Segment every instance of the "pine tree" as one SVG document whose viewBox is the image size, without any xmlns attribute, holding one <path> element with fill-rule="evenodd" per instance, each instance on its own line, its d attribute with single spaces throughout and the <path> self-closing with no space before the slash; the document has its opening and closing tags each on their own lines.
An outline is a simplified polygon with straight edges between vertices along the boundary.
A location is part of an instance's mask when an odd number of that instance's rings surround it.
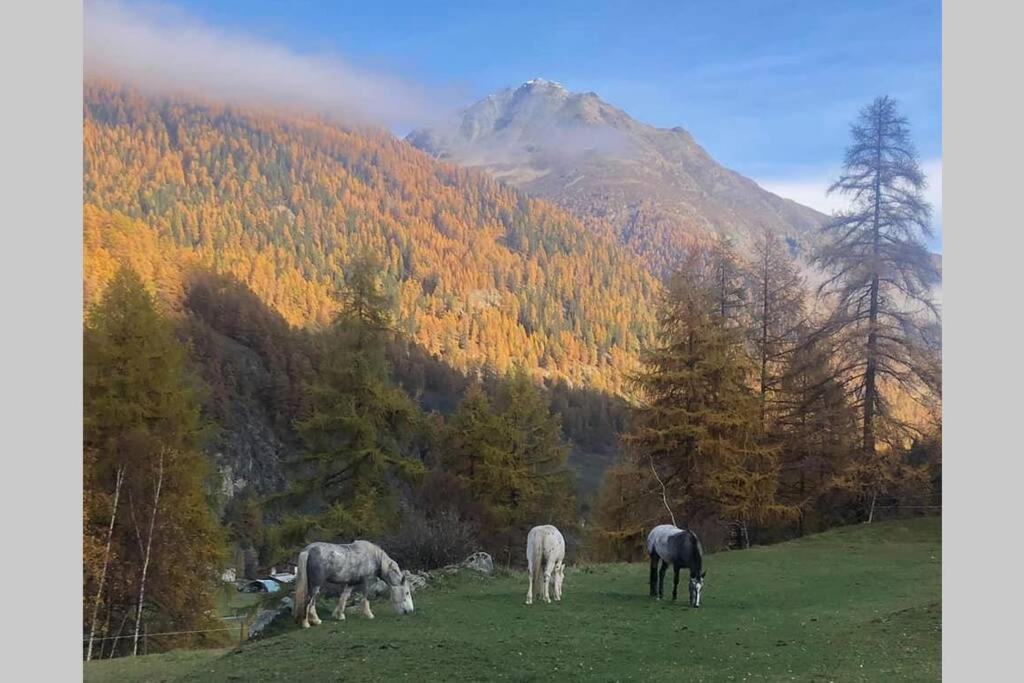
<svg viewBox="0 0 1024 683">
<path fill-rule="evenodd" d="M 712 244 L 707 250 L 711 272 L 710 284 L 713 289 L 714 302 L 718 318 L 726 328 L 744 325 L 745 320 L 747 293 L 744 280 L 744 266 L 731 240 L 727 237 L 722 237 Z"/>
<path fill-rule="evenodd" d="M 111 549 L 103 582 L 86 566 L 86 596 L 99 595 L 108 617 L 104 620 L 132 624 L 144 619 L 150 630 L 189 630 L 205 622 L 213 604 L 214 577 L 223 557 L 224 540 L 207 495 L 208 464 L 200 449 L 205 427 L 200 414 L 201 386 L 188 369 L 185 350 L 175 337 L 171 325 L 158 314 L 153 300 L 135 271 L 123 266 L 112 279 L 99 303 L 90 310 L 84 336 L 84 400 L 85 502 L 90 506 L 85 534 L 105 545 L 109 536 Z M 187 636 L 159 644 L 169 646 L 193 639 Z M 116 641 L 116 650 L 124 651 L 124 641 Z"/>
<path fill-rule="evenodd" d="M 840 372 L 862 418 L 863 471 L 869 474 L 865 489 L 871 501 L 870 521 L 877 495 L 885 490 L 890 475 L 884 471 L 887 458 L 879 457 L 879 437 L 887 437 L 897 425 L 883 390 L 886 383 L 898 390 L 915 393 L 935 382 L 916 332 L 925 320 L 938 318 L 938 307 L 931 301 L 930 290 L 939 280 L 938 271 L 922 240 L 931 236 L 930 209 L 922 194 L 927 184 L 911 141 L 907 119 L 899 114 L 895 101 L 883 95 L 864 108 L 851 128 L 852 142 L 846 153 L 842 174 L 829 190 L 851 197 L 851 210 L 837 213 L 825 229 L 831 240 L 817 253 L 816 261 L 831 274 L 818 290 L 832 297 L 835 309 L 822 333 L 837 337 L 837 349 L 844 360 Z"/>
<path fill-rule="evenodd" d="M 521 368 L 510 373 L 500 387 L 497 400 L 510 441 L 513 458 L 524 463 L 527 469 L 527 481 L 519 485 L 531 495 L 521 497 L 526 498 L 524 506 L 529 510 L 536 523 L 550 523 L 565 526 L 575 526 L 576 501 L 574 495 L 574 483 L 566 466 L 570 450 L 564 440 L 560 416 L 551 410 L 550 400 Z"/>
<path fill-rule="evenodd" d="M 780 445 L 780 478 L 778 495 L 781 501 L 798 510 L 798 535 L 805 533 L 808 514 L 818 509 L 850 464 L 852 455 L 858 448 L 856 415 L 847 398 L 840 380 L 835 374 L 832 361 L 833 351 L 826 341 L 818 338 L 802 326 L 797 331 L 800 339 L 780 377 L 776 390 L 774 419 L 770 427 L 770 437 Z"/>
<path fill-rule="evenodd" d="M 534 492 L 523 485 L 529 481 L 526 462 L 514 456 L 506 423 L 496 410 L 481 383 L 475 383 L 468 388 L 464 397 L 448 421 L 445 442 L 447 446 L 443 463 L 446 468 L 455 474 L 482 515 L 481 523 L 503 542 L 508 534 L 522 522 L 524 515 L 520 503 Z M 507 550 L 498 544 L 492 550 Z"/>
<path fill-rule="evenodd" d="M 482 525 L 492 534 L 491 549 L 498 554 L 508 554 L 531 526 L 543 523 L 555 524 L 567 531 L 575 527 L 577 511 L 573 483 L 566 465 L 569 450 L 563 440 L 560 419 L 551 410 L 546 397 L 524 372 L 514 372 L 497 383 L 495 401 L 491 400 L 480 383 L 472 384 L 448 422 L 446 433 L 447 452 L 443 465 L 457 476 L 483 514 Z"/>
<path fill-rule="evenodd" d="M 629 561 L 642 560 L 646 552 L 645 546 L 646 532 L 663 521 L 665 512 L 660 500 L 660 492 L 652 492 L 650 470 L 629 462 L 623 462 L 609 467 L 603 475 L 594 510 L 593 522 L 587 527 L 586 546 L 588 559 L 599 561 Z"/>
<path fill-rule="evenodd" d="M 417 406 L 392 381 L 386 352 L 391 336 L 390 302 L 378 286 L 380 263 L 366 256 L 353 261 L 342 299 L 345 304 L 324 341 L 321 366 L 308 392 L 308 411 L 295 425 L 303 445 L 303 453 L 293 464 L 295 473 L 284 499 L 309 512 L 304 521 L 306 530 L 316 529 L 318 534 L 334 540 L 381 532 L 391 512 L 391 482 L 415 478 L 424 469 L 411 450 L 420 416 Z"/>
<path fill-rule="evenodd" d="M 760 442 L 758 400 L 747 384 L 752 369 L 744 348 L 742 330 L 723 316 L 720 253 L 695 248 L 671 280 L 661 307 L 659 344 L 645 353 L 645 366 L 635 379 L 643 401 L 634 411 L 631 428 L 626 437 L 639 467 L 648 465 L 665 489 L 665 496 L 684 520 L 706 515 L 742 525 L 766 520 L 785 511 L 775 500 L 778 470 L 775 450 Z"/>
<path fill-rule="evenodd" d="M 769 414 L 783 374 L 790 361 L 800 339 L 798 330 L 804 316 L 804 281 L 783 243 L 774 233 L 766 230 L 761 239 L 755 246 L 749 274 L 751 295 L 750 318 L 750 337 L 757 374 L 757 384 L 760 406 L 760 421 L 762 430 L 767 430 Z"/>
</svg>

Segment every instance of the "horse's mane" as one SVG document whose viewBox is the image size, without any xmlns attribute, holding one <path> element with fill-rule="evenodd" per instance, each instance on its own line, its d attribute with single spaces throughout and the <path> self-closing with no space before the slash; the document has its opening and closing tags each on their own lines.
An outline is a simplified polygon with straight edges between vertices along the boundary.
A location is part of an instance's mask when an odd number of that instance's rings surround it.
<svg viewBox="0 0 1024 683">
<path fill-rule="evenodd" d="M 381 578 L 383 579 L 385 575 L 389 573 L 393 570 L 404 580 L 405 576 L 405 572 L 401 568 L 399 564 L 392 558 L 379 546 L 373 544 L 377 552 L 380 569 L 382 574 Z"/>
<path fill-rule="evenodd" d="M 695 532 L 691 529 L 687 528 L 686 531 L 692 538 L 695 543 L 696 548 L 698 556 L 702 564 L 704 552 L 702 544 L 699 538 Z"/>
</svg>

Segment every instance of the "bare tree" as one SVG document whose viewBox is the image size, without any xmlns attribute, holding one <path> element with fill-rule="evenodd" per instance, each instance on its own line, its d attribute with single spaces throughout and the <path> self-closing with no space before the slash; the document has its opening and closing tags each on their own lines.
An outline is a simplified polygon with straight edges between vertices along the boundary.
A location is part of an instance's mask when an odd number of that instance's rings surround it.
<svg viewBox="0 0 1024 683">
<path fill-rule="evenodd" d="M 816 260 L 830 275 L 818 290 L 833 298 L 834 309 L 824 331 L 835 336 L 843 359 L 839 372 L 862 417 L 862 446 L 867 462 L 875 462 L 879 421 L 892 417 L 880 388 L 882 381 L 913 393 L 933 377 L 919 361 L 915 330 L 929 317 L 938 318 L 938 309 L 929 296 L 931 289 L 939 280 L 939 273 L 922 239 L 930 237 L 930 207 L 923 197 L 926 181 L 910 139 L 907 119 L 899 114 L 895 100 L 883 95 L 864 108 L 851 128 L 852 143 L 847 150 L 841 176 L 828 190 L 850 197 L 852 209 L 837 213 L 825 228 L 831 239 L 816 255 Z M 879 493 L 877 485 L 870 486 L 873 502 Z"/>
<path fill-rule="evenodd" d="M 137 655 L 142 613 L 144 604 L 146 581 L 155 526 L 156 517 L 158 512 L 160 495 L 163 481 L 165 452 L 161 448 L 158 464 L 158 471 L 155 483 L 153 506 L 152 508 L 148 535 L 140 581 L 140 586 L 133 643 L 133 656 Z"/>
<path fill-rule="evenodd" d="M 117 469 L 114 498 L 112 504 L 111 518 L 109 523 L 103 563 L 93 607 L 86 661 L 91 660 L 97 624 L 99 608 L 101 603 L 103 590 L 105 585 L 106 575 L 108 567 L 114 528 L 118 507 L 120 492 L 124 477 L 124 465 Z"/>
</svg>

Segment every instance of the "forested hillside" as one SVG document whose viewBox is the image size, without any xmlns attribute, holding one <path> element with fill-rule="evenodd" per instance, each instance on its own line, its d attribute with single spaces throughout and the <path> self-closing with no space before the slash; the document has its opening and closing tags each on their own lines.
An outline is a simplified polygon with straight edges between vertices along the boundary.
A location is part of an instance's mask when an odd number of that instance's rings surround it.
<svg viewBox="0 0 1024 683">
<path fill-rule="evenodd" d="M 290 322 L 233 274 L 216 274 L 195 249 L 175 244 L 141 222 L 88 204 L 84 208 L 84 292 L 88 307 L 96 303 L 122 264 L 132 268 L 150 287 L 162 312 L 177 322 L 178 335 L 184 340 L 209 391 L 206 401 L 208 417 L 218 427 L 206 446 L 219 470 L 220 486 L 228 497 L 251 486 L 263 494 L 285 485 L 284 463 L 299 450 L 293 423 L 300 411 L 305 385 L 315 377 L 320 360 L 318 341 L 325 331 L 316 325 L 305 329 Z M 542 381 L 572 447 L 571 460 L 587 490 L 595 489 L 606 465 L 611 461 L 625 414 L 625 401 L 608 393 L 574 385 L 564 379 L 550 377 Z M 504 375 L 498 372 L 466 373 L 450 366 L 445 358 L 400 334 L 387 349 L 394 378 L 424 410 L 452 413 L 470 382 L 478 377 L 493 385 Z"/>
<path fill-rule="evenodd" d="M 489 368 L 502 374 L 518 362 L 540 374 L 615 393 L 626 391 L 623 378 L 652 331 L 651 302 L 657 286 L 652 277 L 608 235 L 593 234 L 560 209 L 527 197 L 480 174 L 435 161 L 382 131 L 345 129 L 315 118 L 258 113 L 217 105 L 155 97 L 100 83 L 85 84 L 84 159 L 85 203 L 141 220 L 160 239 L 186 249 L 188 257 L 219 272 L 234 275 L 295 326 L 322 326 L 337 309 L 335 292 L 353 255 L 367 249 L 383 258 L 385 291 L 399 304 L 399 331 L 458 370 Z M 87 297 L 94 295 L 111 272 L 102 261 L 86 259 Z"/>
</svg>

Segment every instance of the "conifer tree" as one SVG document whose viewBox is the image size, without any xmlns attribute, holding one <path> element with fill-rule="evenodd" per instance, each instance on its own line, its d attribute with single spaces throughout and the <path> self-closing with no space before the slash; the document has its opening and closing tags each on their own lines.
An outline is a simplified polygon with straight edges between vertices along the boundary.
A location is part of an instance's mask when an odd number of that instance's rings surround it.
<svg viewBox="0 0 1024 683">
<path fill-rule="evenodd" d="M 308 410 L 295 426 L 304 446 L 302 455 L 292 464 L 295 472 L 285 498 L 299 508 L 309 511 L 300 527 L 318 529 L 320 534 L 336 539 L 381 532 L 391 511 L 391 481 L 416 477 L 422 470 L 422 464 L 412 456 L 411 449 L 420 415 L 413 401 L 392 382 L 386 351 L 391 335 L 390 303 L 379 286 L 380 263 L 366 256 L 353 260 L 342 299 L 344 305 L 324 341 L 321 366 L 308 392 Z M 293 544 L 301 538 L 291 537 Z"/>
<path fill-rule="evenodd" d="M 523 521 L 525 509 L 520 504 L 532 497 L 526 462 L 513 453 L 507 424 L 498 413 L 480 383 L 473 383 L 448 422 L 444 465 L 455 474 L 471 498 L 476 508 L 483 512 L 482 525 L 504 541 L 506 536 Z"/>
<path fill-rule="evenodd" d="M 586 543 L 588 558 L 601 561 L 627 561 L 642 560 L 645 553 L 646 532 L 664 520 L 665 511 L 660 500 L 660 492 L 653 492 L 650 470 L 632 462 L 622 462 L 609 467 L 604 473 L 597 496 L 592 522 L 588 525 Z"/>
<path fill-rule="evenodd" d="M 85 501 L 89 507 L 85 534 L 110 547 L 103 585 L 87 563 L 85 577 L 87 599 L 98 595 L 103 603 L 106 624 L 144 621 L 150 630 L 190 630 L 206 621 L 212 602 L 213 581 L 222 558 L 224 540 L 207 496 L 208 464 L 200 449 L 205 427 L 200 414 L 201 389 L 195 376 L 188 371 L 185 350 L 175 337 L 171 326 L 157 311 L 153 299 L 135 272 L 123 266 L 111 281 L 98 304 L 89 311 L 84 337 L 84 401 Z M 171 646 L 191 638 L 185 636 L 158 644 Z M 119 639 L 113 650 L 133 649 Z"/>
<path fill-rule="evenodd" d="M 501 409 L 510 443 L 513 459 L 522 461 L 527 469 L 527 479 L 518 486 L 532 494 L 524 505 L 538 522 L 575 526 L 576 505 L 573 482 L 566 465 L 570 450 L 564 440 L 560 415 L 552 411 L 549 398 L 530 378 L 522 368 L 512 371 L 500 386 L 497 403 Z"/>
<path fill-rule="evenodd" d="M 887 440 L 897 425 L 883 390 L 887 384 L 901 391 L 915 393 L 935 383 L 933 364 L 922 362 L 923 351 L 918 332 L 924 322 L 939 315 L 929 293 L 940 277 L 923 239 L 931 236 L 929 206 L 922 196 L 927 183 L 911 141 L 908 120 L 899 113 L 895 100 L 883 95 L 864 108 L 851 128 L 852 143 L 847 149 L 842 174 L 829 190 L 850 197 L 852 209 L 837 213 L 825 229 L 830 240 L 818 251 L 817 261 L 830 275 L 819 289 L 834 301 L 834 310 L 822 333 L 835 337 L 837 349 L 844 361 L 839 371 L 862 418 L 862 469 L 870 479 L 863 484 L 871 505 L 868 518 L 873 516 L 874 502 L 891 477 L 884 470 L 889 457 L 879 458 L 879 439 Z"/>
<path fill-rule="evenodd" d="M 744 279 L 744 266 L 730 238 L 722 236 L 708 248 L 709 261 L 711 272 L 710 284 L 713 290 L 714 303 L 719 320 L 726 327 L 740 326 L 744 323 L 747 294 Z"/>
<path fill-rule="evenodd" d="M 514 372 L 497 384 L 495 401 L 491 400 L 480 383 L 472 385 L 448 422 L 445 466 L 456 475 L 484 514 L 483 525 L 493 534 L 492 549 L 501 554 L 509 553 L 515 543 L 534 524 L 551 523 L 572 529 L 576 522 L 576 504 L 573 484 L 566 465 L 569 450 L 563 440 L 560 419 L 551 410 L 546 397 L 524 372 Z"/>
<path fill-rule="evenodd" d="M 800 339 L 798 332 L 804 313 L 804 281 L 783 243 L 774 233 L 766 230 L 755 247 L 749 273 L 751 297 L 750 316 L 750 338 L 757 375 L 757 387 L 759 396 L 761 429 L 766 431 L 770 408 L 784 372 L 790 361 Z"/>
<path fill-rule="evenodd" d="M 720 253 L 700 248 L 694 249 L 670 281 L 660 312 L 659 344 L 646 352 L 644 369 L 635 377 L 643 401 L 634 411 L 631 429 L 625 437 L 639 465 L 650 465 L 682 520 L 707 515 L 742 525 L 766 520 L 785 511 L 775 500 L 778 471 L 776 453 L 760 441 L 758 400 L 746 383 L 752 371 L 743 345 L 743 330 L 731 324 L 723 314 Z"/>
<path fill-rule="evenodd" d="M 857 436 L 857 417 L 845 394 L 841 381 L 835 374 L 832 361 L 833 352 L 826 340 L 819 339 L 802 326 L 797 331 L 800 341 L 788 358 L 775 390 L 774 419 L 770 427 L 770 437 L 780 444 L 780 466 L 779 499 L 797 510 L 799 535 L 805 532 L 808 513 L 816 510 L 851 463 L 851 456 L 859 447 Z"/>
</svg>

